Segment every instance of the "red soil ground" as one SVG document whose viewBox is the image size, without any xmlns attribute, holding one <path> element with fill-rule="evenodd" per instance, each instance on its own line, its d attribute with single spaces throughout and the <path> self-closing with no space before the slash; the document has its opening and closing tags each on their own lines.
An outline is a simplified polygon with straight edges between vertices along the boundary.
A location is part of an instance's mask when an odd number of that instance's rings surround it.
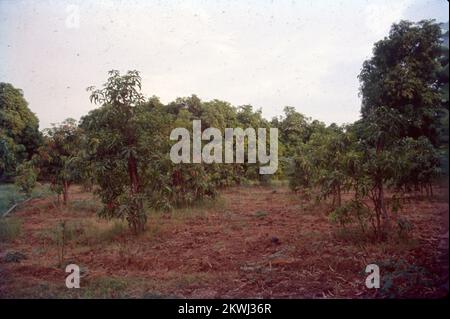
<svg viewBox="0 0 450 319">
<path fill-rule="evenodd" d="M 165 214 L 155 213 L 150 216 L 146 233 L 137 237 L 131 236 L 127 228 L 112 221 L 99 220 L 95 214 L 96 202 L 90 194 L 83 193 L 77 187 L 71 194 L 72 204 L 65 208 L 56 208 L 51 198 L 34 200 L 13 214 L 22 221 L 22 234 L 11 241 L 0 243 L 0 297 L 53 298 L 115 298 L 119 297 L 146 298 L 182 297 L 193 298 L 377 298 L 442 297 L 448 294 L 448 202 L 447 189 L 439 188 L 432 200 L 419 196 L 411 197 L 401 214 L 413 223 L 414 227 L 408 238 L 400 238 L 394 233 L 387 243 L 369 240 L 352 230 L 345 236 L 328 220 L 329 204 L 305 200 L 283 187 L 233 187 L 224 191 L 216 203 Z M 76 263 L 82 267 L 81 289 L 66 289 L 64 267 L 58 267 L 58 246 L 56 241 L 60 220 L 65 220 L 72 230 L 66 246 L 65 263 Z M 365 287 L 365 266 L 375 262 L 381 267 L 382 289 L 369 289 Z M 28 258 L 18 263 L 6 262 L 4 256 L 11 251 L 24 253 Z"/>
</svg>

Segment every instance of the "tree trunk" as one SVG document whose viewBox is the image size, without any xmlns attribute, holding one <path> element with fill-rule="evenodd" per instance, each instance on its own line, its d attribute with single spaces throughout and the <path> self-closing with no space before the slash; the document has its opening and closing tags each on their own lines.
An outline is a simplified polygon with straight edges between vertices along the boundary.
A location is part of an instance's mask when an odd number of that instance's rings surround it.
<svg viewBox="0 0 450 319">
<path fill-rule="evenodd" d="M 390 226 L 390 222 L 388 213 L 386 208 L 384 194 L 383 181 L 382 172 L 378 168 L 375 179 L 376 196 L 375 194 L 374 202 L 377 218 L 378 234 L 379 238 L 383 239 Z M 382 153 L 383 145 L 381 141 L 379 140 L 376 147 L 376 152 L 377 156 Z M 382 219 L 382 223 L 380 223 L 380 216 Z"/>
<path fill-rule="evenodd" d="M 137 168 L 137 163 L 136 159 L 132 156 L 130 156 L 128 160 L 128 168 L 130 180 L 130 184 L 131 190 L 133 194 L 137 194 L 139 190 L 139 180 Z"/>
<path fill-rule="evenodd" d="M 342 206 L 341 205 L 341 186 L 339 183 L 337 186 L 337 191 L 338 207 Z"/>
<path fill-rule="evenodd" d="M 383 218 L 383 229 L 384 231 L 388 231 L 390 227 L 390 217 L 387 211 L 387 209 L 385 204 L 384 191 L 383 184 L 384 183 L 380 182 L 379 187 L 379 199 L 380 203 L 381 215 Z"/>
<path fill-rule="evenodd" d="M 385 202 L 384 193 L 384 189 L 383 184 L 381 179 L 376 182 L 376 186 L 372 195 L 372 200 L 374 205 L 376 218 L 377 236 L 380 240 L 384 239 L 386 234 L 390 228 L 390 217 L 387 210 Z"/>
<path fill-rule="evenodd" d="M 63 204 L 66 205 L 67 205 L 69 198 L 69 183 L 66 181 L 64 181 L 63 184 Z"/>
<path fill-rule="evenodd" d="M 130 225 L 134 233 L 136 234 L 143 231 L 145 229 L 145 225 L 146 219 L 142 216 L 143 212 L 143 202 L 139 198 L 137 205 L 136 210 L 131 213 L 130 220 Z M 139 193 L 140 187 L 139 177 L 138 173 L 137 164 L 137 160 L 131 155 L 128 160 L 128 169 L 130 181 L 130 185 L 131 191 L 133 197 Z"/>
</svg>

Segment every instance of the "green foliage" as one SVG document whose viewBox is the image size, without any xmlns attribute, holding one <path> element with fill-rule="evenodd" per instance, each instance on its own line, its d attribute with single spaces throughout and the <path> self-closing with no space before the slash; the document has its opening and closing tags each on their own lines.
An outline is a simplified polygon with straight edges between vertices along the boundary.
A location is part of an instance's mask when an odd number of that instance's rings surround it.
<svg viewBox="0 0 450 319">
<path fill-rule="evenodd" d="M 28 109 L 28 104 L 24 98 L 21 90 L 13 87 L 11 84 L 2 82 L 0 85 L 0 181 L 9 178 L 14 175 L 17 165 L 26 160 L 30 160 L 33 155 L 41 143 L 42 137 L 38 129 L 38 118 Z"/>
<path fill-rule="evenodd" d="M 70 206 L 71 210 L 82 213 L 95 213 L 99 211 L 101 207 L 99 206 L 101 206 L 99 202 L 93 199 L 84 199 L 82 200 L 72 200 L 70 204 Z"/>
<path fill-rule="evenodd" d="M 301 188 L 310 191 L 316 188 L 319 192 L 317 198 L 318 200 L 327 198 L 333 196 L 333 205 L 341 206 L 341 195 L 343 191 L 351 188 L 352 184 L 351 177 L 354 172 L 354 167 L 358 165 L 357 160 L 358 155 L 354 151 L 354 136 L 348 132 L 346 127 L 341 127 L 333 124 L 328 127 L 321 126 L 320 130 L 314 130 L 306 141 L 298 146 L 298 153 L 292 160 L 290 169 L 287 170 L 290 177 L 290 187 L 295 190 Z"/>
<path fill-rule="evenodd" d="M 437 145 L 438 137 L 438 126 L 436 113 L 441 107 L 441 97 L 436 76 L 440 68 L 439 60 L 441 56 L 441 30 L 438 24 L 431 21 L 423 21 L 416 23 L 402 21 L 392 26 L 388 37 L 376 43 L 373 50 L 373 57 L 369 60 L 365 61 L 359 77 L 361 84 L 362 107 L 361 112 L 364 118 L 369 117 L 372 109 L 385 106 L 397 111 L 404 117 L 401 136 L 416 138 L 423 136 L 427 137 L 433 145 Z"/>
<path fill-rule="evenodd" d="M 435 178 L 439 176 L 441 172 L 438 151 L 433 146 L 428 139 L 422 136 L 416 140 L 408 137 L 400 140 L 396 145 L 398 152 L 397 165 L 393 174 L 393 182 L 397 188 L 402 189 L 405 191 L 418 190 L 422 188 L 426 188 L 428 193 L 429 186 L 431 188 L 431 183 Z"/>
<path fill-rule="evenodd" d="M 30 197 L 33 190 L 36 185 L 38 175 L 39 171 L 32 162 L 28 161 L 21 164 L 17 167 L 16 172 L 15 183 L 17 187 L 29 197 Z"/>
<path fill-rule="evenodd" d="M 13 184 L 0 184 L 0 216 L 4 213 L 12 206 L 16 203 L 21 201 L 25 199 L 25 195 L 17 189 L 17 187 Z"/>
<path fill-rule="evenodd" d="M 409 122 L 397 109 L 386 107 L 374 108 L 359 121 L 350 127 L 351 133 L 358 137 L 358 143 L 355 148 L 355 159 L 358 165 L 354 165 L 350 175 L 355 193 L 355 198 L 361 199 L 368 198 L 372 203 L 374 215 L 374 231 L 380 239 L 385 238 L 389 230 L 393 211 L 398 209 L 396 200 L 389 202 L 386 198 L 385 193 L 387 188 L 396 195 L 413 190 L 425 188 L 430 195 L 432 195 L 431 183 L 439 174 L 439 158 L 436 150 L 427 137 L 423 136 L 416 138 L 405 136 Z"/>
<path fill-rule="evenodd" d="M 156 96 L 146 101 L 140 92 L 141 80 L 138 71 L 130 71 L 122 76 L 116 71 L 111 71 L 107 82 L 102 89 L 88 88 L 92 91 L 91 100 L 101 105 L 82 119 L 80 127 L 86 133 L 87 143 L 90 147 L 86 157 L 92 167 L 96 181 L 100 187 L 98 191 L 104 205 L 100 215 L 106 218 L 125 218 L 136 232 L 142 231 L 146 221 L 146 210 L 158 209 L 163 210 L 170 210 L 176 207 L 189 206 L 206 198 L 215 198 L 218 188 L 240 183 L 246 179 L 261 179 L 256 164 L 245 163 L 236 165 L 204 164 L 173 164 L 168 155 L 172 144 L 168 138 L 173 128 L 180 127 L 192 130 L 192 121 L 197 119 L 202 121 L 202 130 L 212 126 L 224 131 L 228 127 L 269 127 L 269 123 L 263 119 L 260 110 L 254 111 L 251 105 L 247 105 L 236 108 L 223 101 L 215 100 L 204 102 L 194 95 L 189 97 L 179 98 L 167 105 L 163 105 Z M 245 150 L 249 146 L 245 140 Z"/>
<path fill-rule="evenodd" d="M 52 190 L 59 194 L 63 194 L 64 204 L 67 204 L 69 195 L 69 188 L 71 184 L 82 181 L 82 176 L 84 164 L 81 157 L 82 147 L 82 132 L 78 127 L 75 119 L 67 119 L 59 125 L 53 125 L 53 127 L 45 130 L 44 143 L 38 150 L 38 155 L 35 159 L 39 164 L 41 171 L 41 177 L 50 182 L 52 186 Z"/>
<path fill-rule="evenodd" d="M 6 179 L 11 176 L 18 162 L 20 162 L 18 154 L 23 154 L 25 149 L 23 145 L 19 145 L 15 143 L 13 138 L 7 136 L 3 130 L 0 130 L 0 170 L 2 179 Z"/>
<path fill-rule="evenodd" d="M 395 298 L 404 297 L 410 295 L 414 296 L 416 287 L 425 287 L 430 288 L 434 285 L 432 280 L 433 276 L 426 268 L 410 263 L 402 259 L 391 259 L 387 260 L 374 261 L 383 271 L 381 278 L 380 288 L 377 292 L 377 295 L 382 298 Z"/>
<path fill-rule="evenodd" d="M 392 213 L 400 211 L 398 196 L 412 190 L 424 190 L 432 196 L 432 181 L 441 174 L 440 164 L 439 135 L 440 119 L 437 114 L 442 115 L 441 95 L 438 76 L 441 65 L 441 35 L 439 26 L 431 21 L 424 21 L 417 23 L 403 21 L 392 26 L 389 36 L 375 44 L 373 57 L 364 63 L 359 79 L 361 83 L 360 91 L 362 98 L 361 119 L 350 126 L 338 127 L 333 124 L 328 127 L 318 126 L 308 135 L 308 122 L 291 109 L 286 110 L 286 118 L 274 121 L 282 130 L 283 142 L 291 155 L 290 184 L 293 189 L 302 188 L 309 190 L 314 189 L 319 191 L 318 200 L 332 195 L 334 208 L 330 216 L 332 220 L 344 227 L 349 224 L 358 222 L 364 231 L 368 220 L 378 238 L 383 239 L 390 228 Z M 341 192 L 345 190 L 354 190 L 354 198 L 345 204 L 341 202 Z M 402 235 L 410 230 L 409 226 L 402 222 L 398 225 Z M 385 194 L 387 188 L 394 193 L 393 200 L 387 201 Z M 372 205 L 365 204 L 368 199 Z"/>
<path fill-rule="evenodd" d="M 372 202 L 376 220 L 375 229 L 379 238 L 384 238 L 390 227 L 391 213 L 385 198 L 385 187 L 395 185 L 394 191 L 407 191 L 413 186 L 429 185 L 439 173 L 439 158 L 435 148 L 438 142 L 438 120 L 435 115 L 441 107 L 439 89 L 435 84 L 437 80 L 436 76 L 439 66 L 441 32 L 439 26 L 431 21 L 423 21 L 416 24 L 403 21 L 392 26 L 389 37 L 375 44 L 374 55 L 371 59 L 365 62 L 359 78 L 361 82 L 361 93 L 363 100 L 361 112 L 363 117 L 352 128 L 359 141 L 358 149 L 362 157 L 361 168 L 354 176 L 358 198 L 368 196 Z"/>
<path fill-rule="evenodd" d="M 124 298 L 128 297 L 125 291 L 127 287 L 127 282 L 123 278 L 107 277 L 98 277 L 91 281 L 84 291 L 82 297 L 85 298 L 96 298 L 94 299 L 103 298 L 107 299 L 114 298 Z"/>
<path fill-rule="evenodd" d="M 440 161 L 443 172 L 447 177 L 449 174 L 448 170 L 449 164 L 449 108 L 448 110 L 449 104 L 449 22 L 445 23 L 441 23 L 440 26 L 442 31 L 441 44 L 441 55 L 439 61 L 440 66 L 437 74 L 438 80 L 438 84 L 442 103 L 442 108 L 438 111 L 436 115 L 439 120 L 439 128 L 438 132 L 439 138 L 438 144 L 440 149 Z"/>
<path fill-rule="evenodd" d="M 50 228 L 42 231 L 39 236 L 42 240 L 55 246 L 56 246 L 60 252 L 64 237 L 65 245 L 69 244 L 92 245 L 114 242 L 121 235 L 125 234 L 127 230 L 126 227 L 126 223 L 117 220 L 104 226 L 102 226 L 89 220 L 85 220 L 83 221 L 69 221 L 61 222 Z"/>
<path fill-rule="evenodd" d="M 82 119 L 81 127 L 86 130 L 92 149 L 89 155 L 95 169 L 96 179 L 100 187 L 98 192 L 105 206 L 99 215 L 108 218 L 118 217 L 126 220 L 135 233 L 143 231 L 146 220 L 146 215 L 144 211 L 145 187 L 146 180 L 142 177 L 143 171 L 142 167 L 143 160 L 152 161 L 157 155 L 152 153 L 154 145 L 149 140 L 143 141 L 146 136 L 155 139 L 161 138 L 159 134 L 150 137 L 149 130 L 146 134 L 143 129 L 148 128 L 153 132 L 158 132 L 154 121 L 147 115 L 149 107 L 144 107 L 144 96 L 140 93 L 141 85 L 141 79 L 137 71 L 130 71 L 122 77 L 118 71 L 109 71 L 109 77 L 102 89 L 88 88 L 91 93 L 91 101 L 102 106 Z"/>
<path fill-rule="evenodd" d="M 291 160 L 290 168 L 291 169 L 287 171 L 289 175 L 289 185 L 292 190 L 296 191 L 300 189 L 309 190 L 314 184 L 314 169 L 311 162 L 307 156 L 307 154 L 303 154 L 297 156 Z"/>
<path fill-rule="evenodd" d="M 18 237 L 21 233 L 22 226 L 22 222 L 21 219 L 14 217 L 7 217 L 5 218 L 0 218 L 0 242 L 6 242 L 11 241 Z"/>
<path fill-rule="evenodd" d="M 27 197 L 27 195 L 20 191 L 16 185 L 12 184 L 0 184 L 0 216 L 3 214 L 15 204 L 24 201 Z M 46 185 L 42 185 L 38 183 L 31 193 L 30 196 L 33 198 L 49 196 L 51 193 L 50 189 Z"/>
<path fill-rule="evenodd" d="M 337 223 L 344 228 L 351 224 L 357 224 L 361 229 L 364 234 L 368 228 L 367 223 L 371 220 L 373 224 L 373 214 L 371 209 L 361 200 L 354 199 L 334 209 L 330 215 L 331 221 Z"/>
<path fill-rule="evenodd" d="M 275 127 L 279 129 L 279 150 L 280 166 L 277 172 L 279 178 L 289 177 L 291 189 L 297 190 L 302 187 L 309 188 L 313 186 L 312 177 L 312 164 L 309 159 L 307 144 L 313 134 L 318 134 L 323 133 L 326 129 L 325 124 L 316 120 L 313 121 L 302 114 L 295 111 L 293 107 L 288 106 L 284 108 L 284 116 L 273 118 L 270 124 L 271 127 Z"/>
<path fill-rule="evenodd" d="M 146 224 L 148 211 L 159 210 L 167 211 L 179 207 L 186 207 L 216 196 L 218 188 L 257 181 L 268 186 L 273 179 L 289 177 L 290 188 L 296 191 L 302 190 L 305 195 L 316 195 L 317 200 L 332 198 L 331 219 L 344 227 L 357 222 L 366 232 L 366 225 L 369 221 L 378 238 L 384 238 L 394 214 L 401 210 L 400 199 L 405 192 L 425 190 L 430 197 L 433 193 L 432 182 L 442 174 L 443 157 L 448 156 L 448 30 L 432 21 L 411 22 L 403 21 L 393 25 L 388 36 L 374 45 L 373 57 L 364 62 L 359 78 L 362 101 L 361 119 L 350 125 L 328 125 L 310 119 L 289 106 L 285 106 L 283 116 L 274 118 L 269 122 L 263 118 L 261 110 L 256 110 L 250 105 L 235 106 L 220 100 L 203 101 L 197 96 L 180 97 L 165 105 L 156 96 L 146 99 L 141 92 L 141 78 L 138 71 L 129 71 L 123 75 L 115 70 L 110 71 L 106 82 L 100 90 L 90 86 L 90 101 L 100 106 L 83 117 L 79 125 L 72 118 L 47 130 L 37 156 L 32 157 L 40 141 L 36 118 L 29 110 L 21 92 L 8 84 L 0 83 L 0 179 L 10 175 L 17 168 L 16 184 L 29 195 L 36 181 L 38 167 L 42 179 L 50 182 L 54 191 L 62 193 L 66 203 L 70 184 L 81 183 L 86 191 L 95 188 L 103 204 L 98 214 L 105 218 L 119 218 L 127 221 L 133 232 L 142 232 Z M 201 130 L 216 126 L 223 134 L 226 127 L 279 128 L 279 166 L 276 176 L 260 176 L 257 164 L 173 164 L 168 155 L 172 144 L 168 137 L 173 128 L 182 127 L 192 130 L 192 120 L 202 120 Z M 354 198 L 344 203 L 342 194 L 352 190 Z M 410 232 L 405 223 L 399 223 L 401 233 Z M 388 200 L 385 194 L 388 189 L 394 197 Z M 244 148 L 248 151 L 248 140 L 244 140 Z"/>
</svg>

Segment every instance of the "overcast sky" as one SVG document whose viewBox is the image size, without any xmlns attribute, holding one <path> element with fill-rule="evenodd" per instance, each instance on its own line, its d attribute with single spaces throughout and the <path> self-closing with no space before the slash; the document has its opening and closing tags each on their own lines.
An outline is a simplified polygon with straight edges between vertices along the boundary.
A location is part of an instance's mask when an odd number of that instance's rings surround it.
<svg viewBox="0 0 450 319">
<path fill-rule="evenodd" d="M 308 116 L 329 123 L 348 123 L 358 119 L 360 106 L 357 76 L 364 60 L 370 57 L 373 43 L 385 36 L 391 24 L 402 19 L 417 20 L 433 18 L 440 22 L 448 20 L 448 0 L 390 0 L 320 1 L 316 0 L 192 1 L 87 1 L 38 1 L 0 0 L 0 81 L 9 82 L 22 89 L 31 109 L 39 117 L 41 129 L 70 117 L 77 119 L 95 107 L 89 103 L 86 87 L 92 85 L 99 86 L 105 82 L 108 70 L 117 69 L 123 72 L 132 69 L 140 70 L 143 80 L 143 91 L 146 96 L 158 95 L 165 104 L 177 97 L 197 94 L 203 101 L 215 98 L 226 100 L 235 105 L 249 104 L 262 109 L 266 118 L 281 114 L 284 106 L 289 105 Z"/>
</svg>

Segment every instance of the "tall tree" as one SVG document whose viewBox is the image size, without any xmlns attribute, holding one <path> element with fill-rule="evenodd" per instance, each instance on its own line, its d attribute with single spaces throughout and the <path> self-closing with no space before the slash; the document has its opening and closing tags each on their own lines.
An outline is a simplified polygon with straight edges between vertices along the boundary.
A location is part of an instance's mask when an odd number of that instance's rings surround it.
<svg viewBox="0 0 450 319">
<path fill-rule="evenodd" d="M 440 69 L 438 73 L 438 81 L 440 89 L 442 104 L 443 106 L 438 115 L 440 118 L 439 142 L 441 157 L 440 162 L 447 177 L 449 173 L 448 170 L 449 161 L 448 163 L 449 153 L 449 22 L 445 23 L 441 23 L 440 26 L 443 34 L 441 39 L 442 43 L 441 48 Z"/>
<path fill-rule="evenodd" d="M 121 214 L 125 215 L 131 228 L 137 233 L 144 230 L 146 219 L 142 194 L 142 183 L 139 171 L 140 160 L 143 160 L 138 153 L 138 123 L 137 108 L 144 103 L 144 96 L 140 93 L 141 85 L 141 78 L 137 71 L 130 71 L 123 76 L 116 70 L 111 70 L 107 81 L 101 89 L 88 88 L 91 92 L 90 98 L 93 103 L 101 105 L 100 109 L 93 111 L 91 117 L 83 120 L 84 124 L 91 136 L 95 137 L 98 142 L 94 159 L 101 167 L 98 181 L 101 188 L 103 201 L 107 204 L 105 213 L 110 215 Z M 119 205 L 123 203 L 122 210 Z"/>
<path fill-rule="evenodd" d="M 42 141 L 42 136 L 39 130 L 39 123 L 37 117 L 30 110 L 21 90 L 8 83 L 0 83 L 0 180 L 6 178 L 11 177 L 15 172 L 16 166 L 26 160 L 30 160 Z"/>
<path fill-rule="evenodd" d="M 64 204 L 67 204 L 69 199 L 69 189 L 72 184 L 80 181 L 80 174 L 82 171 L 79 166 L 79 161 L 81 146 L 82 134 L 74 119 L 69 118 L 59 125 L 52 125 L 54 127 L 44 130 L 44 144 L 39 149 L 39 165 L 41 169 L 42 177 L 50 182 L 53 189 L 58 195 L 62 193 Z"/>
<path fill-rule="evenodd" d="M 362 99 L 361 113 L 363 118 L 369 117 L 372 110 L 384 106 L 398 111 L 399 116 L 403 117 L 403 132 L 398 133 L 404 137 L 408 136 L 415 138 L 426 136 L 436 146 L 438 142 L 438 111 L 442 108 L 439 82 L 436 76 L 441 67 L 439 60 L 441 56 L 441 30 L 438 24 L 431 21 L 422 21 L 417 23 L 402 21 L 392 26 L 388 37 L 376 43 L 373 50 L 373 57 L 364 62 L 359 78 L 361 83 L 360 92 Z"/>
<path fill-rule="evenodd" d="M 360 141 L 359 145 L 363 158 L 360 179 L 364 179 L 362 192 L 370 197 L 374 205 L 378 233 L 380 237 L 384 237 L 391 218 L 385 196 L 386 185 L 396 184 L 398 189 L 406 186 L 420 175 L 421 182 L 430 183 L 437 170 L 433 147 L 438 145 L 439 114 L 442 107 L 439 81 L 437 75 L 440 69 L 441 45 L 441 28 L 432 21 L 423 21 L 416 23 L 402 21 L 392 26 L 389 36 L 375 44 L 372 58 L 364 63 L 359 78 L 361 83 L 360 92 L 362 97 L 361 120 L 354 124 L 354 129 Z M 405 150 L 414 154 L 429 154 L 425 156 L 429 162 L 425 165 L 416 166 L 416 170 L 406 169 L 405 160 L 414 158 L 414 156 L 404 156 Z M 425 175 L 427 180 L 423 181 Z"/>
</svg>

